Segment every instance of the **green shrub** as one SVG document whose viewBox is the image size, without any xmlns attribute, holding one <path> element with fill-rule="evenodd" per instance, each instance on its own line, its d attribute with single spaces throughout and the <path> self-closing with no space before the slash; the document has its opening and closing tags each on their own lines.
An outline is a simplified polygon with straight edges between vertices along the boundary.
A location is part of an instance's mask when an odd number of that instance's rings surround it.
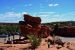
<svg viewBox="0 0 75 50">
<path fill-rule="evenodd" d="M 39 38 L 34 35 L 28 35 L 29 40 L 31 41 L 32 49 L 38 48 L 36 47 L 39 46 L 41 41 L 41 38 Z"/>
</svg>

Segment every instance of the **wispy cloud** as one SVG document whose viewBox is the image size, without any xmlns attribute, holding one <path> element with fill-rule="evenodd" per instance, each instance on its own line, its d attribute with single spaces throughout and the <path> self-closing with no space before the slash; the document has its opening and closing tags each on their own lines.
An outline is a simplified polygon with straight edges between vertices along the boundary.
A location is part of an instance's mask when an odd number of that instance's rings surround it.
<svg viewBox="0 0 75 50">
<path fill-rule="evenodd" d="M 0 14 L 0 22 L 18 22 L 24 19 L 23 18 L 23 16 L 22 18 L 23 14 L 26 14 L 26 12 L 19 13 L 13 12 L 6 12 L 2 14 Z"/>
<path fill-rule="evenodd" d="M 28 14 L 28 12 L 22 12 L 22 14 Z"/>
<path fill-rule="evenodd" d="M 48 4 L 49 7 L 54 7 L 59 6 L 59 4 Z"/>
<path fill-rule="evenodd" d="M 40 12 L 36 13 L 36 15 L 41 17 L 44 16 L 42 17 L 46 16 L 47 17 L 52 16 L 57 13 L 55 12 Z"/>
<path fill-rule="evenodd" d="M 74 20 L 75 22 L 75 12 L 70 12 L 64 13 L 52 12 L 36 12 L 36 13 L 32 15 L 31 13 L 31 15 L 36 17 L 37 16 L 41 18 L 42 22 L 43 23 L 50 22 L 61 21 L 65 21 Z M 19 13 L 15 12 L 6 12 L 2 14 L 0 14 L 0 22 L 18 22 L 22 20 L 23 20 L 23 14 L 30 14 L 27 12 L 23 12 Z"/>
<path fill-rule="evenodd" d="M 39 12 L 35 14 L 40 17 L 41 17 L 42 21 L 42 23 L 50 22 L 61 21 L 67 21 L 74 20 L 75 22 L 75 12 L 70 12 L 64 13 L 52 12 Z"/>
<path fill-rule="evenodd" d="M 41 13 L 49 13 L 47 14 L 57 13 L 55 12 L 38 12 Z"/>
<path fill-rule="evenodd" d="M 36 14 L 35 12 L 35 17 L 36 15 L 39 16 L 48 16 L 52 14 L 55 14 L 57 12 L 37 12 Z"/>
</svg>

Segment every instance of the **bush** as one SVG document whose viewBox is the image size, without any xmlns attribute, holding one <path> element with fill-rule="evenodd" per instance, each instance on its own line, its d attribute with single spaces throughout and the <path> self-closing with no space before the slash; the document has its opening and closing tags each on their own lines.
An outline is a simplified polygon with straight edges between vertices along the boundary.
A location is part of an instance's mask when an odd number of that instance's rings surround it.
<svg viewBox="0 0 75 50">
<path fill-rule="evenodd" d="M 28 35 L 29 40 L 31 41 L 31 46 L 32 44 L 31 48 L 33 49 L 37 48 L 38 45 L 39 47 L 41 40 L 41 38 L 38 38 L 34 35 Z"/>
</svg>

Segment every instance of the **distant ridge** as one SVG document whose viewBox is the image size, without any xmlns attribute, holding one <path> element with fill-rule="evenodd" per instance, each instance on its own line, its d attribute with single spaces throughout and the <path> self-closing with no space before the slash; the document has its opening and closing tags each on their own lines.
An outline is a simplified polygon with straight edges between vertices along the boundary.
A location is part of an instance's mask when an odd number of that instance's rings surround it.
<svg viewBox="0 0 75 50">
<path fill-rule="evenodd" d="M 58 24 L 62 24 L 66 25 L 70 24 L 75 25 L 75 21 L 60 21 L 56 22 L 52 22 L 46 23 L 41 23 L 44 25 L 49 25 Z M 9 23 L 4 22 L 0 22 L 0 25 L 18 25 L 20 23 L 11 23 L 7 22 Z"/>
<path fill-rule="evenodd" d="M 18 23 L 4 23 L 6 22 L 2 23 L 1 21 L 0 25 L 18 25 Z"/>
<path fill-rule="evenodd" d="M 58 24 L 69 25 L 69 24 L 75 26 L 75 21 L 58 21 L 60 22 L 56 22 L 44 23 L 41 24 L 45 25 L 49 25 Z"/>
</svg>

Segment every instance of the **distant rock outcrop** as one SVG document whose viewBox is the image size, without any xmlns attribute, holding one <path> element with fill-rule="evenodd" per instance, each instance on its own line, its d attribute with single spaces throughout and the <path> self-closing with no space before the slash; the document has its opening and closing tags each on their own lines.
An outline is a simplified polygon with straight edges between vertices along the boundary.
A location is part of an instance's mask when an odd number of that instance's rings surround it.
<svg viewBox="0 0 75 50">
<path fill-rule="evenodd" d="M 58 28 L 58 30 L 56 34 L 57 35 L 67 37 L 75 37 L 75 27 L 62 27 Z"/>
</svg>

